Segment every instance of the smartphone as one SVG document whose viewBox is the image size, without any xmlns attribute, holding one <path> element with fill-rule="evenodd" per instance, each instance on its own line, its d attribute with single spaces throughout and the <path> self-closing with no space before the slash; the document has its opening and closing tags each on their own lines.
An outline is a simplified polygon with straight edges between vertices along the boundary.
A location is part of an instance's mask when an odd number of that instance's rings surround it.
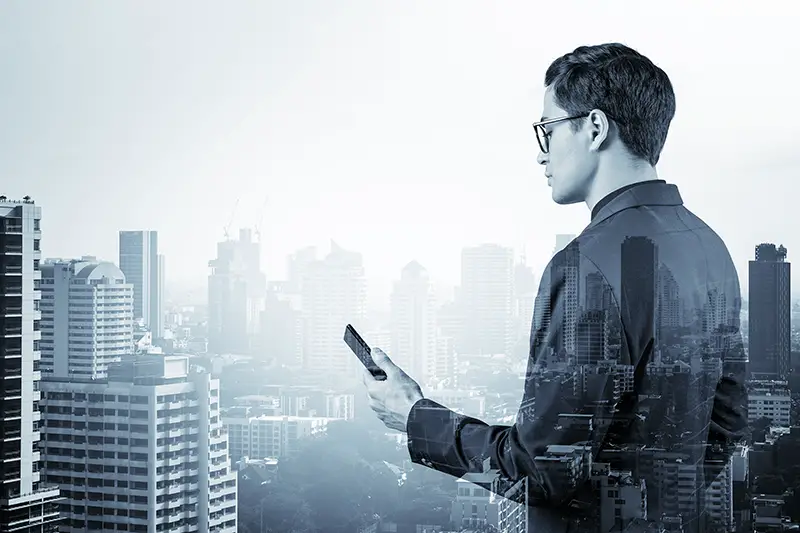
<svg viewBox="0 0 800 533">
<path fill-rule="evenodd" d="M 370 372 L 376 380 L 385 380 L 387 376 L 385 372 L 373 361 L 371 354 L 371 349 L 358 333 L 352 325 L 348 324 L 345 329 L 344 338 L 345 342 L 362 363 Z"/>
</svg>

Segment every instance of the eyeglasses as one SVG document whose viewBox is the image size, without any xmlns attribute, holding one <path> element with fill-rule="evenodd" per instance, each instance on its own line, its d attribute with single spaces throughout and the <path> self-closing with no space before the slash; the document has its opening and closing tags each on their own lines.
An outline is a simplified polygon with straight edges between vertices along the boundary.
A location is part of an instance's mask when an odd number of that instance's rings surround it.
<svg viewBox="0 0 800 533">
<path fill-rule="evenodd" d="M 549 153 L 549 139 L 552 132 L 548 132 L 545 128 L 545 126 L 565 121 L 579 119 L 589 117 L 588 113 L 580 115 L 555 118 L 533 123 L 532 125 L 536 133 L 538 143 L 543 154 Z"/>
</svg>

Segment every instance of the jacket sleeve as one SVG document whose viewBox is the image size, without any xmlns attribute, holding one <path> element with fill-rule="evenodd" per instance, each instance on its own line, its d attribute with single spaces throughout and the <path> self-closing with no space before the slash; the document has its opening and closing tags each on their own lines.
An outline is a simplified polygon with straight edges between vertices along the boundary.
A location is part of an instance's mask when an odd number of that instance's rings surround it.
<svg viewBox="0 0 800 533">
<path fill-rule="evenodd" d="M 469 473 L 493 476 L 493 492 L 503 494 L 501 487 L 510 487 L 527 476 L 529 505 L 555 507 L 570 503 L 584 479 L 574 479 L 565 483 L 561 477 L 547 474 L 550 469 L 541 467 L 549 445 L 569 445 L 594 440 L 602 440 L 603 435 L 578 434 L 558 425 L 559 414 L 580 412 L 579 405 L 605 406 L 612 402 L 613 381 L 609 376 L 597 375 L 588 398 L 575 399 L 573 383 L 558 374 L 543 382 L 533 379 L 534 372 L 544 358 L 560 354 L 566 327 L 574 327 L 572 315 L 568 317 L 565 268 L 555 266 L 551 260 L 540 284 L 531 332 L 531 341 L 527 376 L 521 408 L 513 426 L 489 425 L 477 419 L 456 413 L 429 399 L 420 400 L 412 408 L 407 427 L 409 451 L 412 461 L 457 477 L 463 477 Z M 580 448 L 578 454 L 586 453 L 586 448 Z M 531 406 L 535 395 L 535 409 Z M 589 476 L 582 468 L 582 476 Z M 593 409 L 589 414 L 600 414 Z"/>
</svg>

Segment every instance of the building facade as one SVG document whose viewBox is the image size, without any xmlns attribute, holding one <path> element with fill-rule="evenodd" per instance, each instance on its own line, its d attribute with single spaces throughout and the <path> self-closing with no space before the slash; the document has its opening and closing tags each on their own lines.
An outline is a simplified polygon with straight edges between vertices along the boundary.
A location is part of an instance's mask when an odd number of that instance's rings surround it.
<svg viewBox="0 0 800 533">
<path fill-rule="evenodd" d="M 40 351 L 40 269 L 41 210 L 27 197 L 22 201 L 10 201 L 0 196 L 0 362 L 2 366 L 2 382 L 0 386 L 0 412 L 2 427 L 0 431 L 0 455 L 2 459 L 2 478 L 0 482 L 0 532 L 41 533 L 57 531 L 59 489 L 42 481 L 40 471 L 40 425 L 41 413 L 39 409 Z"/>
<path fill-rule="evenodd" d="M 119 231 L 119 267 L 125 275 L 127 282 L 134 286 L 134 319 L 143 319 L 144 323 L 151 331 L 155 338 L 162 338 L 164 333 L 164 257 L 159 255 L 158 250 L 158 231 Z"/>
<path fill-rule="evenodd" d="M 107 377 L 108 366 L 133 350 L 134 287 L 127 282 L 123 272 L 110 262 L 99 262 L 92 258 L 78 260 L 45 262 L 42 266 L 41 290 L 42 294 L 41 308 L 42 320 L 41 330 L 42 372 L 44 376 L 73 377 L 80 379 L 101 379 Z"/>
<path fill-rule="evenodd" d="M 229 461 L 227 436 L 223 429 L 219 411 L 219 381 L 205 372 L 190 366 L 188 357 L 151 355 L 139 355 L 126 358 L 110 367 L 108 379 L 82 382 L 53 379 L 42 381 L 44 459 L 43 475 L 49 483 L 58 484 L 66 500 L 61 507 L 65 521 L 61 525 L 62 532 L 104 531 L 212 533 L 233 533 L 237 531 L 237 479 Z"/>
</svg>

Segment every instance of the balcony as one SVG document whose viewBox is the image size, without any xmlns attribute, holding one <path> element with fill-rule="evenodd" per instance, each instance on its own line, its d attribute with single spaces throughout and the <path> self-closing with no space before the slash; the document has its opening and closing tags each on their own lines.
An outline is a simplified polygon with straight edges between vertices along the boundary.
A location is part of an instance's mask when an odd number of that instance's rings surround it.
<svg viewBox="0 0 800 533">
<path fill-rule="evenodd" d="M 11 469 L 6 469 L 3 471 L 2 482 L 3 484 L 18 481 L 20 480 L 21 472 L 19 467 Z"/>
<path fill-rule="evenodd" d="M 7 388 L 0 391 L 0 398 L 7 399 L 17 398 L 21 397 L 21 388 Z"/>
<path fill-rule="evenodd" d="M 23 290 L 21 281 L 16 283 L 10 282 L 0 282 L 0 294 L 10 296 L 16 295 L 21 297 Z"/>
<path fill-rule="evenodd" d="M 21 275 L 23 270 L 21 264 L 4 264 L 2 268 L 2 273 L 6 275 Z"/>
<path fill-rule="evenodd" d="M 0 433 L 0 441 L 5 441 L 19 439 L 21 438 L 21 429 L 8 429 Z"/>
<path fill-rule="evenodd" d="M 21 360 L 15 359 L 0 362 L 0 371 L 2 379 L 18 378 L 22 377 Z"/>
<path fill-rule="evenodd" d="M 0 232 L 7 234 L 23 234 L 23 228 L 22 219 L 16 218 L 4 218 L 0 227 Z"/>
<path fill-rule="evenodd" d="M 6 345 L 0 348 L 0 358 L 21 357 L 22 355 L 22 347 L 18 345 L 8 345 L 8 343 L 5 343 Z"/>
<path fill-rule="evenodd" d="M 5 324 L 0 327 L 0 334 L 4 337 L 22 336 L 22 329 L 21 325 L 13 325 Z"/>
<path fill-rule="evenodd" d="M 8 317 L 9 316 L 22 316 L 22 305 L 18 306 L 0 306 L 0 315 Z"/>
<path fill-rule="evenodd" d="M 18 448 L 14 449 L 3 450 L 0 454 L 0 458 L 3 462 L 7 461 L 20 460 L 21 458 L 21 450 Z"/>
<path fill-rule="evenodd" d="M 23 252 L 23 248 L 22 244 L 5 244 L 0 247 L 0 253 L 7 255 L 21 255 Z"/>
</svg>

